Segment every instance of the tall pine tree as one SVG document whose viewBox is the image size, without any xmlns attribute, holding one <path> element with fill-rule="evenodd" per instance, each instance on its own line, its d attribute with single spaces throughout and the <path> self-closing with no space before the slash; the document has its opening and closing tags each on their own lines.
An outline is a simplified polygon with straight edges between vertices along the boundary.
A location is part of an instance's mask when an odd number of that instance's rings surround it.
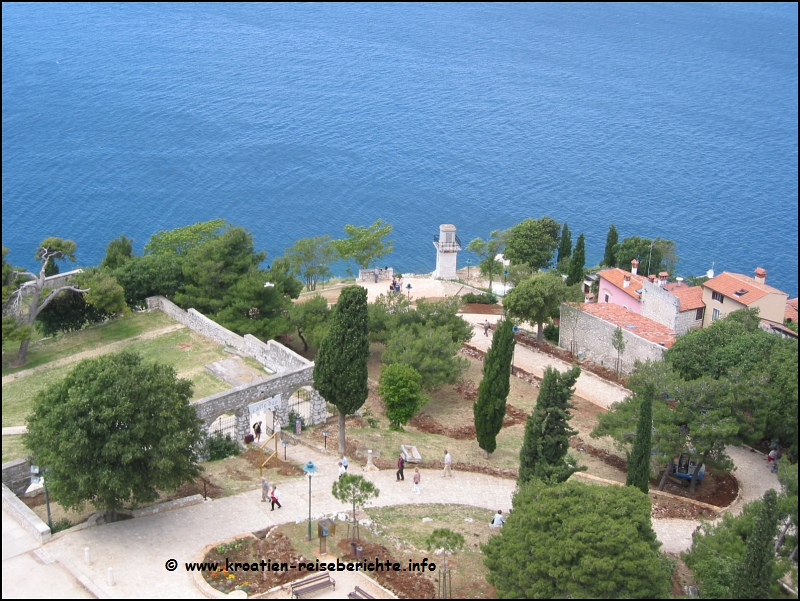
<svg viewBox="0 0 800 601">
<path fill-rule="evenodd" d="M 540 388 L 536 406 L 532 414 L 527 419 L 523 443 L 520 455 L 518 487 L 534 479 L 551 483 L 564 482 L 575 472 L 581 470 L 570 465 L 565 459 L 569 446 L 569 438 L 577 433 L 568 426 L 571 416 L 568 411 L 575 408 L 569 401 L 573 392 L 573 387 L 581 372 L 580 367 L 574 366 L 571 370 L 561 373 L 549 366 L 546 370 Z"/>
<path fill-rule="evenodd" d="M 615 248 L 619 241 L 618 233 L 614 224 L 611 224 L 607 237 L 604 254 L 603 264 L 608 267 L 616 267 Z"/>
<path fill-rule="evenodd" d="M 568 259 L 572 253 L 572 243 L 571 234 L 566 221 L 562 228 L 557 254 L 557 264 L 560 264 L 562 260 Z"/>
<path fill-rule="evenodd" d="M 338 439 L 339 452 L 343 454 L 345 450 L 345 417 L 359 409 L 364 403 L 368 395 L 368 378 L 367 363 L 369 356 L 367 293 L 366 289 L 360 286 L 349 286 L 342 289 L 338 302 L 332 313 L 330 328 L 320 347 L 315 363 L 314 372 L 314 385 L 324 399 L 336 406 L 339 411 L 338 424 L 339 428 Z"/>
<path fill-rule="evenodd" d="M 585 239 L 584 234 L 580 234 L 578 238 L 574 252 L 570 261 L 568 272 L 568 276 L 566 284 L 569 286 L 582 282 L 584 277 L 585 253 Z"/>
<path fill-rule="evenodd" d="M 777 494 L 775 490 L 771 489 L 764 494 L 763 505 L 754 525 L 753 530 L 746 542 L 747 546 L 744 560 L 737 571 L 733 589 L 736 596 L 741 599 L 765 599 L 770 598 L 770 588 L 773 581 L 773 572 L 775 560 L 774 544 L 777 533 L 778 517 Z"/>
<path fill-rule="evenodd" d="M 650 465 L 652 441 L 652 407 L 654 392 L 654 384 L 648 383 L 645 387 L 641 400 L 641 404 L 637 424 L 636 435 L 632 451 L 629 457 L 626 485 L 638 487 L 646 495 L 649 489 Z"/>
<path fill-rule="evenodd" d="M 473 406 L 475 428 L 478 442 L 480 447 L 488 457 L 496 448 L 496 437 L 502 428 L 506 407 L 506 401 L 510 388 L 510 371 L 512 363 L 515 340 L 513 329 L 513 323 L 507 318 L 499 322 L 493 337 L 492 344 L 485 358 L 483 369 L 483 377 L 478 389 L 478 397 Z"/>
</svg>

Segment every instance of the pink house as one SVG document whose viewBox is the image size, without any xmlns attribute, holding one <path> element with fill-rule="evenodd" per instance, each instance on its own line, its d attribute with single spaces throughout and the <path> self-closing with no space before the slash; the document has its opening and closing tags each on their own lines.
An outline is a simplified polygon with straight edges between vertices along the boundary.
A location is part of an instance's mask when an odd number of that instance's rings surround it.
<svg viewBox="0 0 800 601">
<path fill-rule="evenodd" d="M 638 260 L 633 259 L 631 272 L 616 268 L 610 268 L 599 272 L 598 303 L 606 303 L 618 305 L 637 314 L 641 314 L 641 303 L 643 284 L 646 278 L 637 274 Z"/>
</svg>

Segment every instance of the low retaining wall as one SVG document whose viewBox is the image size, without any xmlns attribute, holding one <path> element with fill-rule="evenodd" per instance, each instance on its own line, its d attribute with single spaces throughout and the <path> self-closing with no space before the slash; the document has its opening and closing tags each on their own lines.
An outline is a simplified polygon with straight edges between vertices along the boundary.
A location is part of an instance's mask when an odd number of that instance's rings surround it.
<svg viewBox="0 0 800 601">
<path fill-rule="evenodd" d="M 18 459 L 2 464 L 2 481 L 3 485 L 8 487 L 11 491 L 17 495 L 23 494 L 27 489 L 30 484 L 31 475 L 30 470 L 30 463 L 25 459 Z"/>
<path fill-rule="evenodd" d="M 52 536 L 50 528 L 3 483 L 2 492 L 2 508 L 6 512 L 30 534 L 42 543 L 49 540 Z"/>
</svg>

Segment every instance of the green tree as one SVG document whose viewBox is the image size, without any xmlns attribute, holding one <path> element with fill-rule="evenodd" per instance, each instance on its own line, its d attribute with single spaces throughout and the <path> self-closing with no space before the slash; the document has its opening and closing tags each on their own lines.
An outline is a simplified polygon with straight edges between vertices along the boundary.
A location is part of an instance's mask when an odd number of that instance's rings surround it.
<svg viewBox="0 0 800 601">
<path fill-rule="evenodd" d="M 502 263 L 496 259 L 497 254 L 499 253 L 503 245 L 501 234 L 498 230 L 490 232 L 490 237 L 485 241 L 480 238 L 473 239 L 466 248 L 466 250 L 475 254 L 478 258 L 478 265 L 481 275 L 489 278 L 489 287 L 491 288 L 494 276 L 502 272 Z"/>
<path fill-rule="evenodd" d="M 621 357 L 625 350 L 626 346 L 622 329 L 618 326 L 612 335 L 612 340 L 611 340 L 613 348 L 617 351 L 617 355 L 616 368 L 617 376 L 619 376 L 621 364 Z"/>
<path fill-rule="evenodd" d="M 629 271 L 633 258 L 640 261 L 638 274 L 646 276 L 652 274 L 657 274 L 665 269 L 665 265 L 663 261 L 665 249 L 672 253 L 673 257 L 672 261 L 673 265 L 677 258 L 674 254 L 675 250 L 675 242 L 658 238 L 654 240 L 634 236 L 625 239 L 614 247 L 614 256 L 617 266 Z"/>
<path fill-rule="evenodd" d="M 346 473 L 333 483 L 332 490 L 332 496 L 343 503 L 347 503 L 352 505 L 354 527 L 353 530 L 353 541 L 360 538 L 360 534 L 358 530 L 359 525 L 357 517 L 357 509 L 363 508 L 370 500 L 378 497 L 380 493 L 379 489 L 371 482 L 362 476 Z"/>
<path fill-rule="evenodd" d="M 546 368 L 541 384 L 535 409 L 527 419 L 522 447 L 520 453 L 520 463 L 518 481 L 520 487 L 534 479 L 552 483 L 566 481 L 574 472 L 582 470 L 574 466 L 575 462 L 567 455 L 569 447 L 569 438 L 578 432 L 569 427 L 569 421 L 573 418 L 568 411 L 576 408 L 569 402 L 573 392 L 573 387 L 581 372 L 579 366 L 574 366 L 571 370 L 561 373 L 550 367 Z"/>
<path fill-rule="evenodd" d="M 182 288 L 184 280 L 182 268 L 182 257 L 175 255 L 159 255 L 150 254 L 137 257 L 133 257 L 114 270 L 113 274 L 119 284 L 123 287 L 127 304 L 131 307 L 137 307 L 146 306 L 146 298 L 159 295 L 163 296 L 169 299 L 174 299 L 176 292 Z"/>
<path fill-rule="evenodd" d="M 318 280 L 331 277 L 330 264 L 336 260 L 336 250 L 329 235 L 298 239 L 292 246 L 286 249 L 286 255 L 293 271 L 305 281 L 306 288 L 310 291 L 315 290 Z"/>
<path fill-rule="evenodd" d="M 65 291 L 54 299 L 37 317 L 37 329 L 43 336 L 50 337 L 62 332 L 70 332 L 79 330 L 89 324 L 102 322 L 111 316 L 86 302 L 83 294 L 72 291 Z"/>
<path fill-rule="evenodd" d="M 27 280 L 23 286 L 16 288 L 11 292 L 3 310 L 4 316 L 12 316 L 16 321 L 16 328 L 11 327 L 12 335 L 21 342 L 16 359 L 11 363 L 11 367 L 19 367 L 25 363 L 33 325 L 40 312 L 46 308 L 62 291 L 69 290 L 81 293 L 89 292 L 71 285 L 65 285 L 54 288 L 46 288 L 46 267 L 57 260 L 66 260 L 75 261 L 76 244 L 72 240 L 50 237 L 43 240 L 35 254 L 36 260 L 42 262 L 38 274 L 26 271 L 15 271 L 11 274 L 14 280 L 20 279 Z M 4 319 L 4 335 L 7 323 Z"/>
<path fill-rule="evenodd" d="M 144 248 L 145 254 L 166 255 L 185 255 L 193 248 L 220 236 L 222 231 L 226 224 L 225 219 L 216 219 L 205 222 L 199 222 L 189 226 L 180 227 L 169 231 L 163 230 L 153 234 Z"/>
<path fill-rule="evenodd" d="M 113 270 L 118 268 L 133 257 L 133 240 L 123 235 L 110 241 L 106 248 L 106 254 L 100 265 L 103 268 Z"/>
<path fill-rule="evenodd" d="M 577 241 L 575 251 L 570 261 L 569 266 L 568 277 L 566 283 L 567 286 L 572 286 L 583 282 L 584 278 L 585 252 L 585 241 L 584 234 L 580 234 Z"/>
<path fill-rule="evenodd" d="M 113 275 L 109 273 L 96 268 L 91 268 L 81 273 L 76 275 L 74 279 L 75 284 L 87 290 L 84 296 L 86 303 L 95 307 L 99 310 L 110 316 L 122 313 L 126 306 L 124 290 Z"/>
<path fill-rule="evenodd" d="M 342 289 L 338 302 L 332 313 L 330 328 L 320 347 L 316 360 L 313 374 L 315 387 L 323 398 L 337 407 L 339 411 L 338 424 L 338 439 L 339 453 L 344 453 L 346 440 L 345 429 L 345 417 L 359 409 L 365 402 L 369 393 L 367 382 L 368 378 L 367 363 L 369 356 L 367 293 L 366 289 L 360 286 L 347 286 Z"/>
<path fill-rule="evenodd" d="M 505 245 L 504 257 L 514 264 L 527 264 L 533 271 L 544 269 L 550 265 L 559 240 L 560 226 L 556 221 L 548 217 L 543 217 L 537 220 L 529 218 L 515 225 L 504 233 Z"/>
<path fill-rule="evenodd" d="M 566 295 L 566 287 L 562 277 L 554 271 L 544 273 L 534 276 L 522 282 L 508 293 L 503 300 L 503 304 L 508 315 L 518 321 L 525 321 L 538 326 L 537 335 L 537 341 L 541 343 L 543 339 L 543 325 L 552 318 L 558 316 L 560 307 Z"/>
<path fill-rule="evenodd" d="M 360 269 L 366 269 L 375 261 L 382 258 L 393 251 L 393 241 L 384 240 L 391 232 L 394 226 L 379 219 L 369 227 L 347 224 L 344 229 L 348 238 L 331 241 L 341 259 L 354 261 Z"/>
<path fill-rule="evenodd" d="M 762 506 L 758 514 L 751 534 L 746 541 L 746 550 L 744 559 L 736 573 L 736 577 L 734 581 L 734 590 L 738 599 L 765 599 L 770 598 L 770 590 L 774 577 L 775 558 L 774 545 L 777 532 L 778 515 L 777 496 L 776 491 L 771 489 L 764 494 Z"/>
<path fill-rule="evenodd" d="M 199 475 L 198 454 L 201 441 L 200 422 L 190 404 L 192 385 L 190 381 L 177 378 L 173 367 L 156 363 L 145 363 L 139 355 L 127 351 L 81 361 L 66 377 L 37 394 L 32 414 L 28 419 L 24 444 L 33 454 L 37 463 L 49 470 L 46 477 L 50 494 L 64 507 L 75 509 L 87 501 L 104 510 L 112 521 L 124 505 L 135 505 L 157 500 L 159 490 L 171 490 Z"/>
<path fill-rule="evenodd" d="M 415 324 L 399 328 L 390 333 L 381 360 L 384 365 L 403 364 L 413 368 L 421 375 L 421 382 L 423 389 L 430 390 L 458 381 L 468 366 L 468 359 L 457 356 L 462 343 L 453 339 L 451 331 L 447 326 L 424 326 Z"/>
<path fill-rule="evenodd" d="M 572 245 L 571 232 L 569 229 L 567 222 L 564 222 L 561 232 L 557 255 L 557 263 L 560 263 L 565 260 L 570 258 L 572 254 Z"/>
<path fill-rule="evenodd" d="M 641 401 L 633 450 L 628 459 L 628 467 L 626 485 L 636 487 L 644 493 L 648 495 L 649 489 L 650 468 L 652 444 L 652 433 L 653 427 L 652 410 L 654 391 L 654 387 L 652 384 L 646 387 L 645 392 Z"/>
<path fill-rule="evenodd" d="M 276 257 L 268 267 L 266 273 L 267 281 L 284 291 L 282 293 L 292 299 L 297 299 L 301 293 L 303 288 L 302 282 L 296 278 L 291 268 L 290 261 L 285 257 Z"/>
<path fill-rule="evenodd" d="M 441 586 L 441 598 L 448 598 L 452 593 L 448 586 L 449 582 L 449 578 L 447 572 L 447 562 L 446 558 L 448 554 L 452 555 L 457 551 L 463 548 L 466 540 L 462 534 L 455 532 L 448 528 L 438 528 L 433 531 L 426 540 L 426 545 L 431 554 L 440 549 L 442 550 L 443 564 L 443 574 L 440 578 Z"/>
<path fill-rule="evenodd" d="M 473 406 L 474 422 L 479 446 L 487 457 L 496 450 L 496 436 L 501 431 L 506 411 L 506 402 L 510 389 L 510 373 L 515 345 L 514 326 L 510 320 L 504 319 L 499 322 L 483 364 L 483 375 L 478 391 L 478 396 Z"/>
<path fill-rule="evenodd" d="M 393 364 L 382 367 L 377 391 L 382 395 L 386 410 L 386 415 L 390 422 L 390 427 L 395 430 L 402 430 L 404 425 L 417 413 L 428 400 L 421 392 L 421 376 L 415 369 L 403 364 Z"/>
<path fill-rule="evenodd" d="M 386 343 L 389 337 L 402 325 L 418 323 L 419 315 L 411 307 L 410 299 L 404 294 L 380 294 L 374 302 L 369 304 L 368 308 L 370 329 L 370 340 L 374 342 Z"/>
<path fill-rule="evenodd" d="M 611 224 L 607 237 L 604 253 L 603 264 L 608 267 L 613 267 L 617 266 L 617 261 L 615 257 L 615 248 L 618 243 L 618 233 L 614 224 Z"/>
<path fill-rule="evenodd" d="M 291 328 L 288 312 L 292 304 L 282 285 L 271 282 L 267 271 L 252 268 L 250 271 L 240 276 L 225 293 L 221 301 L 222 307 L 213 317 L 218 323 L 240 335 L 251 334 L 263 340 L 274 338 L 288 332 Z"/>
<path fill-rule="evenodd" d="M 498 598 L 662 598 L 669 594 L 670 568 L 664 557 L 659 553 L 659 543 L 651 525 L 649 497 L 632 487 L 599 486 L 570 481 L 553 487 L 539 484 L 522 487 L 514 496 L 514 508 L 500 534 L 493 536 L 482 547 L 488 572 L 487 581 L 497 588 Z"/>
<path fill-rule="evenodd" d="M 311 299 L 301 302 L 293 303 L 289 309 L 289 319 L 304 345 L 304 352 L 308 352 L 309 344 L 317 349 L 328 332 L 330 312 L 326 298 L 315 294 Z"/>
</svg>

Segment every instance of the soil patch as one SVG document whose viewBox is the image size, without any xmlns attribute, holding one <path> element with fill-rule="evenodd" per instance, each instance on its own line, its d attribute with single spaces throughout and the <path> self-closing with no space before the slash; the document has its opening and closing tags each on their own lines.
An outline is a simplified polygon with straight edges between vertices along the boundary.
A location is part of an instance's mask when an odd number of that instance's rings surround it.
<svg viewBox="0 0 800 601">
<path fill-rule="evenodd" d="M 458 311 L 458 313 L 465 314 L 480 314 L 499 315 L 503 313 L 503 307 L 499 305 L 491 305 L 479 303 L 468 303 L 462 305 Z"/>
<path fill-rule="evenodd" d="M 690 495 L 688 486 L 684 486 L 668 481 L 664 491 L 674 495 L 691 499 L 719 507 L 727 507 L 738 497 L 738 483 L 732 475 L 711 473 L 707 471 L 705 477 L 697 487 L 694 495 Z M 653 479 L 650 484 L 657 487 L 660 479 Z"/>
<path fill-rule="evenodd" d="M 476 432 L 474 424 L 462 426 L 457 428 L 447 428 L 430 416 L 424 413 L 420 413 L 409 422 L 409 426 L 411 426 L 422 432 L 439 435 L 458 440 L 470 440 L 476 438 Z M 508 403 L 506 405 L 506 413 L 504 419 L 503 428 L 526 422 L 527 416 L 526 412 Z M 474 385 L 470 382 L 466 382 L 465 386 L 471 384 L 474 389 Z"/>
<path fill-rule="evenodd" d="M 433 582 L 421 573 L 398 571 L 377 571 L 370 574 L 379 584 L 393 592 L 400 598 L 415 599 L 434 599 L 436 595 L 436 589 Z M 382 561 L 389 560 L 393 563 L 405 564 L 405 562 L 397 559 L 392 554 L 385 546 L 373 543 L 361 542 L 365 559 L 379 557 Z M 340 558 L 344 561 L 358 561 L 353 554 L 349 539 L 343 539 L 338 542 L 337 546 L 342 554 Z"/>
<path fill-rule="evenodd" d="M 284 476 L 293 476 L 304 475 L 303 470 L 292 463 L 279 458 L 278 474 Z M 244 459 L 249 463 L 257 470 L 260 466 L 262 460 L 260 451 L 256 448 L 251 447 L 240 455 Z M 264 470 L 275 469 L 275 463 L 273 459 Z M 256 477 L 247 474 L 241 479 L 254 480 Z M 243 473 L 237 469 L 236 475 Z"/>
<path fill-rule="evenodd" d="M 286 563 L 290 566 L 309 561 L 296 551 L 287 537 L 280 533 L 275 533 L 265 539 L 243 538 L 216 546 L 207 553 L 202 561 L 219 562 L 219 569 L 211 571 L 203 571 L 203 577 L 212 587 L 226 594 L 234 590 L 242 590 L 250 595 L 265 592 L 274 587 L 282 585 L 297 579 L 297 571 L 292 569 L 285 571 L 263 571 L 253 572 L 238 570 L 230 573 L 224 569 L 227 561 L 231 563 L 240 562 L 250 564 L 264 560 L 270 563 Z"/>
<path fill-rule="evenodd" d="M 184 484 L 171 494 L 162 497 L 160 502 L 170 501 L 199 494 L 205 497 L 216 498 L 221 498 L 224 493 L 224 489 L 214 484 L 210 480 L 199 477 L 192 482 Z"/>
</svg>

